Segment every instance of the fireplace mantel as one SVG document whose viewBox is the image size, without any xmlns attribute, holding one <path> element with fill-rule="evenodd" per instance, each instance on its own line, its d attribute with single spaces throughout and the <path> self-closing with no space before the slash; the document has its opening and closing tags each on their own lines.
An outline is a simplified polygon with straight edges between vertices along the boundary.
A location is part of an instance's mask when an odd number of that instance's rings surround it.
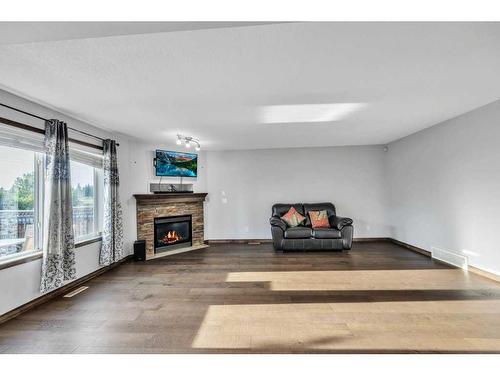
<svg viewBox="0 0 500 375">
<path fill-rule="evenodd" d="M 133 195 L 137 202 L 144 201 L 144 202 L 159 201 L 182 202 L 193 202 L 204 201 L 208 193 L 161 193 L 159 194 L 135 194 Z"/>
<path fill-rule="evenodd" d="M 204 219 L 203 206 L 207 193 L 163 193 L 159 194 L 135 194 L 133 195 L 136 200 L 137 214 L 137 239 L 146 241 L 146 258 L 147 260 L 171 254 L 174 252 L 163 253 L 160 255 L 154 253 L 154 222 L 155 218 L 182 215 L 191 215 L 192 219 L 192 234 L 193 246 L 176 252 L 193 250 L 207 247 L 204 243 Z"/>
</svg>

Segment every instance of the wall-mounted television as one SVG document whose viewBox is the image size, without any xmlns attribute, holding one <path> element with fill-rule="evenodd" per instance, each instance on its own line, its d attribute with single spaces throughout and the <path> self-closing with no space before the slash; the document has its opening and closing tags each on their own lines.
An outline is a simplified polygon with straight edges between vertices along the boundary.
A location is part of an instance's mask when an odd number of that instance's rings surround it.
<svg viewBox="0 0 500 375">
<path fill-rule="evenodd" d="M 161 150 L 156 150 L 155 161 L 155 170 L 156 176 L 185 177 L 197 177 L 197 172 L 198 154 Z"/>
</svg>

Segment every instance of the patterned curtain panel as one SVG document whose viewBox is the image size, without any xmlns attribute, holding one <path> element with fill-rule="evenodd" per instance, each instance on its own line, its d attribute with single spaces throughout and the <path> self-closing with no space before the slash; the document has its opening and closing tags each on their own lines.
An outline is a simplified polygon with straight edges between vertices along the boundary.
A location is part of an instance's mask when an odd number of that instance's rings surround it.
<svg viewBox="0 0 500 375">
<path fill-rule="evenodd" d="M 73 226 L 69 154 L 67 125 L 57 120 L 50 120 L 45 123 L 45 140 L 46 160 L 45 167 L 44 216 L 43 255 L 40 292 L 47 292 L 62 286 L 64 281 L 75 279 L 76 275 Z"/>
<path fill-rule="evenodd" d="M 119 195 L 119 177 L 117 165 L 116 146 L 116 142 L 108 139 L 103 141 L 104 161 L 103 159 L 104 182 L 104 190 L 103 194 L 104 206 L 103 236 L 99 260 L 100 265 L 108 265 L 117 261 L 123 258 L 123 238 L 122 215 L 122 210 Z"/>
</svg>

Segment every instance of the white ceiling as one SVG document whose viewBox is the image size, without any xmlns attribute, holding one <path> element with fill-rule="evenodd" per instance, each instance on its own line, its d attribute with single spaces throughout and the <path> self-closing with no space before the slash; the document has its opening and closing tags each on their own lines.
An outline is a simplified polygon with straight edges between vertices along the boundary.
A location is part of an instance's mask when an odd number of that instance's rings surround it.
<svg viewBox="0 0 500 375">
<path fill-rule="evenodd" d="M 0 44 L 11 44 L 50 41 L 55 41 L 88 38 L 93 38 L 123 35 L 181 31 L 233 27 L 249 26 L 256 25 L 271 24 L 274 22 L 120 22 L 115 22 L 0 22 Z"/>
<path fill-rule="evenodd" d="M 142 34 L 99 37 L 95 32 L 91 38 L 16 44 L 7 38 L 0 47 L 0 84 L 6 89 L 47 104 L 63 112 L 94 124 L 151 142 L 163 143 L 174 142 L 177 133 L 199 138 L 206 149 L 237 149 L 345 145 L 384 144 L 499 99 L 500 95 L 500 23 L 288 23 L 215 28 L 204 28 L 194 23 L 164 29 L 143 27 Z M 341 108 L 343 104 L 359 109 L 337 116 L 313 112 L 319 110 Z M 266 113 L 277 108 L 284 122 L 265 121 Z M 78 33 L 71 32 L 71 24 L 67 24 L 69 38 L 88 37 L 82 30 Z M 124 28 L 114 34 L 128 34 Z"/>
</svg>

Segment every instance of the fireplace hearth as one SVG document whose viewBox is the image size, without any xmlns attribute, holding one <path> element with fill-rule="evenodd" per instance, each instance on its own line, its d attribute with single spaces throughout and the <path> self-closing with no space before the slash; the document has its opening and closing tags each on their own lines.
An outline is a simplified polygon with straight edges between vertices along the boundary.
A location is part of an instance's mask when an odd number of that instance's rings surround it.
<svg viewBox="0 0 500 375">
<path fill-rule="evenodd" d="M 154 219 L 154 254 L 165 252 L 176 249 L 192 246 L 192 219 L 191 215 L 183 215 L 179 216 L 159 217 Z"/>
</svg>

